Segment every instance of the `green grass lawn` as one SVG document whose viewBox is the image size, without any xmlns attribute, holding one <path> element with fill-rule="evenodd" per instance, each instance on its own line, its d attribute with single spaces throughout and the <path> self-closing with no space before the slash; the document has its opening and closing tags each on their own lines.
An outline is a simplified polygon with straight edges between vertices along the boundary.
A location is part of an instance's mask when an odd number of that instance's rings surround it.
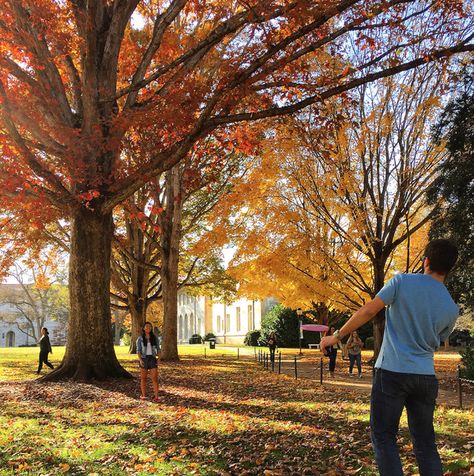
<svg viewBox="0 0 474 476">
<path fill-rule="evenodd" d="M 333 476 L 351 474 L 376 475 L 368 429 L 369 407 L 367 396 L 351 390 L 327 389 L 307 380 L 299 381 L 267 372 L 249 358 L 236 361 L 236 347 L 219 346 L 214 350 L 206 349 L 206 360 L 203 345 L 180 347 L 182 359 L 179 363 L 161 363 L 159 368 L 161 399 L 159 404 L 138 401 L 138 380 L 117 380 L 93 384 L 67 382 L 39 384 L 34 381 L 38 348 L 0 349 L 0 474 L 69 475 L 140 475 L 150 474 L 173 475 L 273 475 L 308 474 Z M 474 414 L 469 411 L 438 407 L 436 414 L 436 429 L 440 450 L 447 474 L 468 474 L 473 456 Z M 406 475 L 417 473 L 404 417 L 399 442 Z M 136 373 L 136 357 L 128 355 L 126 347 L 116 347 L 118 358 L 129 371 Z M 61 359 L 65 349 L 54 347 L 51 361 L 56 365 Z M 239 355 L 253 355 L 253 349 L 239 349 Z"/>
</svg>

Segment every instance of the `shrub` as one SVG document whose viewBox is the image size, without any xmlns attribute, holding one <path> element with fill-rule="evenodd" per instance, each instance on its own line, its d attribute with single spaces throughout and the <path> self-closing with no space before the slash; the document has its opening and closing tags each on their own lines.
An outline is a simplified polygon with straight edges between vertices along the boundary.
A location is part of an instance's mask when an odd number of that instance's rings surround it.
<svg viewBox="0 0 474 476">
<path fill-rule="evenodd" d="M 373 350 L 374 348 L 374 337 L 368 337 L 365 341 L 364 347 L 368 350 Z"/>
<path fill-rule="evenodd" d="M 261 335 L 261 331 L 259 330 L 252 330 L 247 333 L 245 338 L 244 340 L 244 344 L 248 346 L 258 346 Z"/>
<path fill-rule="evenodd" d="M 131 341 L 131 337 L 130 334 L 126 333 L 124 333 L 122 337 L 122 342 L 124 346 L 130 346 Z"/>
<path fill-rule="evenodd" d="M 278 347 L 299 347 L 300 332 L 299 329 L 299 318 L 296 311 L 279 304 L 275 306 L 262 318 L 261 333 L 259 344 L 263 346 L 267 344 L 267 341 L 271 333 L 275 333 L 277 340 Z M 305 332 L 302 343 L 305 347 L 309 343 L 319 343 L 319 333 L 313 332 Z M 303 324 L 315 322 L 303 315 L 302 320 Z"/>
<path fill-rule="evenodd" d="M 201 344 L 203 339 L 202 338 L 199 334 L 193 334 L 189 340 L 189 344 Z"/>
<path fill-rule="evenodd" d="M 214 334 L 210 332 L 211 333 L 206 334 L 204 338 L 204 341 L 207 341 L 212 338 L 214 339 L 216 338 L 215 334 Z"/>
<path fill-rule="evenodd" d="M 449 337 L 449 344 L 453 346 L 467 346 L 471 345 L 474 341 L 473 337 L 468 329 L 455 329 Z"/>
<path fill-rule="evenodd" d="M 460 351 L 461 359 L 462 357 L 461 377 L 469 379 L 474 379 L 474 344 L 471 344 L 464 349 Z"/>
</svg>

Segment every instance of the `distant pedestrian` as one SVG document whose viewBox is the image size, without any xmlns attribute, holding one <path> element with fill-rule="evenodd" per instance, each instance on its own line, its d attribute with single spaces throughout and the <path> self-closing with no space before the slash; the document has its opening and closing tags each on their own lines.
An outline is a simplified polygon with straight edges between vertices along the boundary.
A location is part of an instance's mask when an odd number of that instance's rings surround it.
<svg viewBox="0 0 474 476">
<path fill-rule="evenodd" d="M 43 367 L 43 363 L 47 365 L 50 369 L 54 369 L 53 365 L 48 361 L 48 354 L 53 352 L 52 350 L 49 337 L 49 333 L 47 328 L 43 327 L 41 330 L 41 334 L 42 336 L 39 341 L 40 348 L 39 359 L 39 363 L 37 373 L 39 375 Z"/>
<path fill-rule="evenodd" d="M 269 336 L 268 341 L 268 345 L 270 354 L 270 358 L 271 362 L 275 362 L 275 354 L 277 346 L 277 340 L 276 335 L 273 331 Z"/>
<path fill-rule="evenodd" d="M 330 377 L 334 378 L 334 374 L 336 365 L 337 354 L 338 344 L 337 342 L 332 346 L 326 347 L 326 351 L 325 353 L 329 358 L 329 371 Z M 330 327 L 329 331 L 327 335 L 332 336 L 335 332 L 336 331 L 335 327 Z"/>
<path fill-rule="evenodd" d="M 354 364 L 357 363 L 358 375 L 360 379 L 362 376 L 361 361 L 361 353 L 363 345 L 362 341 L 358 335 L 357 331 L 353 331 L 350 336 L 346 344 L 346 348 L 349 356 L 350 365 L 349 363 L 349 372 L 350 376 L 352 376 Z"/>
<path fill-rule="evenodd" d="M 142 329 L 142 334 L 138 337 L 136 345 L 138 358 L 139 358 L 140 376 L 141 400 L 146 400 L 147 376 L 150 372 L 154 393 L 153 401 L 158 403 L 158 379 L 157 370 L 158 360 L 160 353 L 160 345 L 159 340 L 154 334 L 152 325 L 150 322 L 146 322 Z"/>
</svg>

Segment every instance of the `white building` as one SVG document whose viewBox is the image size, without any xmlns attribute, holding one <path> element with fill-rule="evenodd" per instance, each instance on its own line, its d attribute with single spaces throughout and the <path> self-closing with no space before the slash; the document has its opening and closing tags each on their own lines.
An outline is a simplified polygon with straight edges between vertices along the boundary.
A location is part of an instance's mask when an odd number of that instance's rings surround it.
<svg viewBox="0 0 474 476">
<path fill-rule="evenodd" d="M 215 301 L 207 297 L 196 297 L 188 295 L 181 291 L 178 295 L 178 343 L 188 343 L 190 337 L 194 334 L 198 334 L 204 337 L 207 333 L 213 333 L 216 337 L 218 343 L 229 344 L 243 344 L 246 335 L 250 330 L 260 329 L 263 316 L 277 303 L 273 298 L 262 301 L 242 298 L 230 304 Z"/>
<path fill-rule="evenodd" d="M 205 318 L 206 314 L 206 306 L 208 298 L 191 296 L 183 292 L 178 292 L 178 314 L 177 321 L 178 343 L 187 343 L 193 334 L 197 334 L 204 336 L 206 332 Z"/>
<path fill-rule="evenodd" d="M 188 343 L 193 334 L 197 334 L 203 337 L 210 332 L 216 336 L 218 343 L 229 344 L 243 344 L 246 335 L 250 330 L 260 329 L 263 316 L 277 303 L 273 298 L 262 301 L 256 300 L 240 299 L 230 304 L 214 301 L 208 297 L 201 296 L 195 297 L 180 291 L 178 295 L 178 317 L 177 323 L 178 333 L 178 343 Z M 2 284 L 0 288 L 0 347 L 15 347 L 35 344 L 34 340 L 20 329 L 26 329 L 27 321 L 13 305 L 2 301 L 12 290 L 18 291 L 17 285 Z M 55 321 L 46 321 L 43 326 L 48 328 L 52 345 L 65 345 L 67 329 L 62 323 Z"/>
<path fill-rule="evenodd" d="M 13 284 L 2 284 L 0 287 L 0 347 L 13 347 L 33 345 L 37 343 L 26 331 L 28 326 L 27 320 L 13 304 L 6 302 L 7 298 L 13 294 L 17 294 L 22 292 L 21 286 Z M 51 321 L 49 320 L 44 322 L 43 327 L 48 328 L 50 339 L 52 345 L 64 345 L 66 338 L 66 331 L 63 324 L 57 321 Z"/>
</svg>

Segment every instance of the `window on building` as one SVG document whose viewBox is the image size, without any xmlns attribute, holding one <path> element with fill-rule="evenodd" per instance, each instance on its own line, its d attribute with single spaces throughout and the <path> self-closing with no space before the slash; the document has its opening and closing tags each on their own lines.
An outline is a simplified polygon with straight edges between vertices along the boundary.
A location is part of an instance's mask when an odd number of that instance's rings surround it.
<svg viewBox="0 0 474 476">
<path fill-rule="evenodd" d="M 221 331 L 221 317 L 219 314 L 217 317 L 217 332 L 220 333 Z"/>
<path fill-rule="evenodd" d="M 241 322 L 240 307 L 236 307 L 236 330 L 238 333 L 241 329 Z"/>
<path fill-rule="evenodd" d="M 226 332 L 229 332 L 230 330 L 230 314 L 226 314 L 226 318 L 225 327 Z"/>
<path fill-rule="evenodd" d="M 7 341 L 6 346 L 9 347 L 15 347 L 15 333 L 12 331 L 8 331 L 6 337 L 7 335 Z"/>
<path fill-rule="evenodd" d="M 252 305 L 248 305 L 248 330 L 254 330 L 253 309 Z"/>
</svg>

